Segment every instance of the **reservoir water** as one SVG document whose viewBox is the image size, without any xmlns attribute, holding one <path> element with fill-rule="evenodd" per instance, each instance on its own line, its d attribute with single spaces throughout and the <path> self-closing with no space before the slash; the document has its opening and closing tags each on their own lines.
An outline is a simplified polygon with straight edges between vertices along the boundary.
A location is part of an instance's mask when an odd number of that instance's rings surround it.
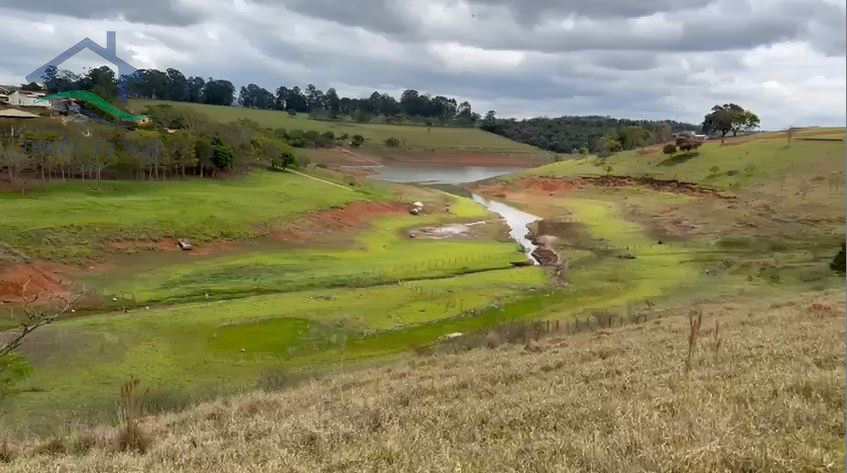
<svg viewBox="0 0 847 473">
<path fill-rule="evenodd" d="M 435 184 L 451 184 L 456 185 L 465 184 L 524 170 L 522 167 L 486 166 L 445 167 L 427 166 L 393 165 L 384 165 L 370 168 L 376 173 L 375 177 L 386 181 L 400 183 Z"/>
</svg>

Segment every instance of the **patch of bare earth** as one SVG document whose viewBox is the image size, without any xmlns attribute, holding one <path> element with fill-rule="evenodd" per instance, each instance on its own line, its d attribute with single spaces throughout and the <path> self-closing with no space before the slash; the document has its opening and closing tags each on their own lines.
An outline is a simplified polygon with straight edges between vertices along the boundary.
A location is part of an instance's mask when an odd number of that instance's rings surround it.
<svg viewBox="0 0 847 473">
<path fill-rule="evenodd" d="M 644 207 L 638 199 L 632 199 L 625 196 L 620 200 L 628 218 L 643 224 L 659 239 L 687 238 L 703 232 L 713 233 L 724 228 L 734 228 L 735 223 L 743 221 L 743 225 L 758 225 L 738 214 L 739 205 L 734 195 L 724 194 L 710 187 L 681 181 L 613 176 L 588 176 L 570 178 L 528 177 L 509 182 L 496 182 L 479 186 L 475 190 L 481 194 L 503 199 L 531 208 L 535 213 L 549 219 L 556 219 L 561 213 L 561 209 L 552 204 L 556 202 L 544 199 L 549 197 L 564 198 L 575 192 L 601 189 L 613 192 L 618 189 L 637 188 L 685 195 L 695 198 L 692 202 L 680 205 L 676 204 L 657 209 Z"/>
<path fill-rule="evenodd" d="M 408 208 L 405 204 L 399 203 L 364 202 L 354 202 L 344 207 L 310 214 L 300 219 L 273 230 L 270 235 L 275 241 L 294 242 L 308 242 L 328 238 L 337 238 L 340 234 L 365 228 L 373 221 L 383 217 L 408 213 Z"/>
<path fill-rule="evenodd" d="M 483 193 L 496 196 L 501 195 L 506 195 L 509 191 L 545 193 L 549 195 L 555 195 L 588 188 L 607 188 L 640 187 L 647 188 L 657 191 L 678 193 L 696 196 L 706 196 L 722 198 L 733 198 L 733 196 L 723 194 L 715 189 L 697 184 L 674 180 L 662 180 L 645 177 L 609 176 L 586 176 L 582 177 L 562 178 L 540 177 L 528 177 L 505 183 L 500 182 L 479 186 L 477 190 Z"/>
<path fill-rule="evenodd" d="M 0 269 L 0 302 L 11 304 L 25 304 L 31 302 L 45 303 L 69 298 L 70 294 L 70 282 L 64 275 L 67 269 L 60 265 L 44 263 L 26 263 L 9 265 Z"/>
</svg>

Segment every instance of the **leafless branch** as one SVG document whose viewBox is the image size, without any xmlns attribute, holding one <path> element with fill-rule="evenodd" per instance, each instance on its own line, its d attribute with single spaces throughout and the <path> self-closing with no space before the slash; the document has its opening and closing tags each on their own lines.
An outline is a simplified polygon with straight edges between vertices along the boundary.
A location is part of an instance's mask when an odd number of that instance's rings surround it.
<svg viewBox="0 0 847 473">
<path fill-rule="evenodd" d="M 0 345 L 0 357 L 6 356 L 19 349 L 25 338 L 35 331 L 42 327 L 51 323 L 71 308 L 76 299 L 61 299 L 62 305 L 57 309 L 52 310 L 36 309 L 33 308 L 38 300 L 38 296 L 36 296 L 26 302 L 24 311 L 26 315 L 23 321 L 20 325 L 19 331 L 13 336 L 11 340 Z"/>
</svg>

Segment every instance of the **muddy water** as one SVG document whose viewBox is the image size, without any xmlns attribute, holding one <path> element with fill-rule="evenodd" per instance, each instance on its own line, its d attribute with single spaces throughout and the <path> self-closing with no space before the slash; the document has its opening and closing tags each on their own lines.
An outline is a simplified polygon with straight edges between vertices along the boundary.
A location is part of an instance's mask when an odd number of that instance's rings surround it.
<svg viewBox="0 0 847 473">
<path fill-rule="evenodd" d="M 482 205 L 492 212 L 496 213 L 502 217 L 510 229 L 510 235 L 524 250 L 529 260 L 534 264 L 539 264 L 531 253 L 538 247 L 528 237 L 530 232 L 529 225 L 541 219 L 540 217 L 522 211 L 500 202 L 487 199 L 477 194 L 472 194 L 473 200 Z"/>
</svg>

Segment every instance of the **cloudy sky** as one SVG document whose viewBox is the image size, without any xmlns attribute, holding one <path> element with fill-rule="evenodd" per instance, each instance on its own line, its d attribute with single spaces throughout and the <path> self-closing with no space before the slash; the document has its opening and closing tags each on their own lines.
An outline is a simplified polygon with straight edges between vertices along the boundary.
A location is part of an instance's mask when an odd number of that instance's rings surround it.
<svg viewBox="0 0 847 473">
<path fill-rule="evenodd" d="M 634 118 L 666 118 L 700 123 L 706 110 L 716 103 L 734 102 L 758 112 L 766 129 L 805 125 L 845 125 L 845 4 L 843 0 L 212 0 L 0 0 L 0 43 L 6 46 L 0 56 L 0 83 L 19 83 L 27 73 L 86 36 L 105 45 L 105 31 L 117 30 L 119 55 L 137 67 L 177 68 L 190 75 L 228 79 L 240 86 L 252 81 L 273 91 L 280 85 L 334 87 L 342 94 L 367 97 L 374 89 L 398 95 L 405 88 L 470 100 L 479 113 L 494 108 L 500 116 L 520 117 L 595 114 Z M 101 64 L 95 56 L 75 58 L 70 68 Z"/>
</svg>

